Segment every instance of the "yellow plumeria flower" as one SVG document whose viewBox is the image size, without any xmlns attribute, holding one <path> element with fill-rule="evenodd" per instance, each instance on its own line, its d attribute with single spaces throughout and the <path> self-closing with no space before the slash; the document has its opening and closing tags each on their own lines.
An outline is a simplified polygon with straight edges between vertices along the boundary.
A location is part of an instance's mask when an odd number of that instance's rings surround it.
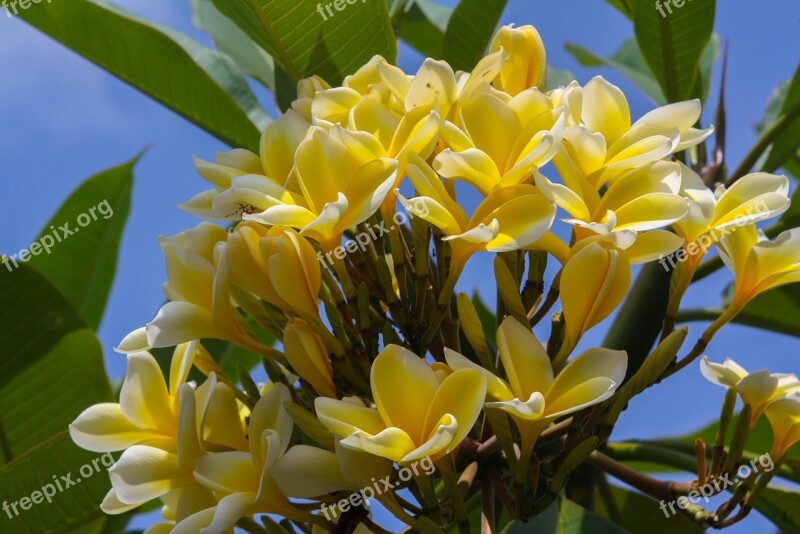
<svg viewBox="0 0 800 534">
<path fill-rule="evenodd" d="M 537 89 L 533 88 L 520 93 L 513 98 L 506 94 L 492 89 L 488 84 L 482 84 L 475 89 L 463 103 L 460 110 L 461 130 L 445 129 L 442 135 L 449 148 L 441 152 L 436 158 L 433 165 L 434 169 L 445 178 L 464 180 L 478 189 L 482 194 L 487 195 L 496 188 L 517 185 L 530 180 L 535 170 L 549 162 L 555 154 L 563 126 L 563 108 L 554 108 L 551 101 Z"/>
<path fill-rule="evenodd" d="M 592 242 L 573 253 L 563 268 L 560 284 L 564 319 L 566 326 L 566 331 L 562 349 L 554 363 L 557 367 L 565 361 L 571 351 L 582 337 L 584 333 L 610 315 L 623 300 L 630 286 L 631 276 L 630 261 L 626 253 L 620 249 L 601 242 Z"/>
<path fill-rule="evenodd" d="M 436 111 L 439 116 L 453 124 L 445 126 L 451 129 L 455 126 L 459 126 L 460 104 L 469 97 L 476 88 L 483 84 L 490 83 L 497 77 L 507 59 L 506 55 L 502 50 L 488 55 L 479 61 L 472 73 L 459 72 L 455 73 L 447 62 L 430 59 L 425 60 L 415 76 L 410 77 L 398 69 L 385 64 L 379 65 L 379 70 L 383 81 L 390 89 L 397 100 L 403 103 L 405 112 L 409 113 L 420 108 L 428 112 Z"/>
<path fill-rule="evenodd" d="M 333 124 L 339 124 L 353 131 L 358 131 L 371 134 L 380 142 L 384 149 L 383 157 L 396 159 L 399 164 L 398 178 L 402 178 L 408 153 L 415 153 L 426 159 L 430 156 L 437 144 L 442 121 L 437 112 L 421 107 L 406 111 L 403 104 L 384 81 L 381 72 L 390 73 L 387 78 L 404 77 L 404 73 L 380 56 L 376 56 L 353 75 L 346 78 L 342 87 L 320 91 L 315 95 L 312 110 L 315 125 L 320 125 L 329 130 Z"/>
<path fill-rule="evenodd" d="M 546 54 L 544 44 L 538 32 L 533 26 L 529 25 L 516 28 L 512 25 L 500 27 L 490 46 L 490 51 L 496 52 L 502 49 L 508 56 L 508 60 L 503 66 L 498 76 L 494 81 L 494 87 L 513 96 L 534 87 L 544 91 L 546 78 Z"/>
<path fill-rule="evenodd" d="M 781 397 L 800 391 L 800 381 L 795 374 L 771 374 L 766 370 L 750 373 L 730 358 L 726 359 L 723 364 L 714 363 L 709 361 L 707 356 L 704 356 L 700 364 L 702 374 L 710 381 L 721 386 L 734 389 L 746 405 L 750 405 L 752 410 L 751 420 L 753 425 L 763 413 L 771 402 Z"/>
<path fill-rule="evenodd" d="M 179 386 L 186 381 L 198 351 L 205 351 L 198 342 L 190 342 L 176 347 L 172 359 L 169 384 L 166 384 L 160 368 L 154 357 L 148 351 L 127 355 L 127 370 L 120 392 L 120 402 L 97 404 L 86 409 L 69 427 L 70 434 L 74 442 L 84 449 L 96 452 L 116 452 L 140 443 L 174 452 L 176 448 L 179 415 L 178 396 Z"/>
<path fill-rule="evenodd" d="M 596 190 L 630 170 L 644 164 L 660 160 L 672 153 L 680 151 L 700 143 L 713 133 L 713 127 L 702 131 L 692 127 L 700 117 L 701 107 L 699 100 L 688 101 L 668 105 L 651 111 L 632 124 L 630 109 L 626 98 L 620 89 L 599 76 L 590 81 L 582 90 L 572 89 L 566 93 L 560 90 L 557 94 L 563 105 L 569 105 L 568 115 L 580 116 L 582 126 L 578 125 L 564 129 L 562 149 L 553 161 L 561 176 L 581 173 Z"/>
<path fill-rule="evenodd" d="M 689 200 L 691 208 L 686 217 L 672 225 L 675 232 L 685 238 L 688 243 L 695 242 L 705 235 L 709 236 L 710 241 L 715 242 L 726 235 L 727 231 L 751 223 L 756 223 L 779 216 L 789 208 L 790 200 L 788 196 L 790 184 L 787 177 L 763 173 L 755 173 L 744 176 L 728 188 L 720 186 L 713 192 L 706 187 L 697 173 L 681 163 L 682 170 L 681 194 Z"/>
<path fill-rule="evenodd" d="M 550 199 L 572 216 L 571 222 L 587 225 L 593 223 L 607 223 L 612 212 L 615 223 L 611 230 L 631 230 L 639 232 L 666 227 L 684 217 L 689 210 L 689 202 L 679 195 L 681 184 L 681 168 L 676 162 L 658 161 L 640 166 L 625 173 L 609 186 L 602 196 L 580 175 L 564 176 L 565 185 L 553 183 L 540 173 L 536 174 L 535 185 Z M 575 236 L 579 239 L 591 235 L 591 231 L 579 231 Z"/>
<path fill-rule="evenodd" d="M 487 394 L 494 400 L 486 403 L 487 407 L 502 410 L 513 418 L 525 440 L 530 445 L 537 435 L 554 420 L 601 402 L 611 397 L 624 379 L 627 367 L 627 356 L 625 352 L 601 348 L 590 349 L 577 357 L 556 375 L 544 347 L 530 330 L 511 317 L 507 317 L 497 331 L 498 353 L 508 379 L 504 381 L 461 355 L 449 349 L 445 349 L 447 363 L 454 369 L 478 369 L 486 374 L 488 381 Z"/>
<path fill-rule="evenodd" d="M 499 189 L 490 194 L 476 209 L 469 220 L 464 211 L 448 193 L 440 178 L 432 168 L 420 159 L 412 156 L 408 171 L 410 180 L 420 196 L 408 200 L 397 192 L 400 201 L 406 209 L 440 229 L 445 235 L 444 240 L 449 241 L 453 250 L 451 273 L 459 273 L 470 256 L 478 251 L 501 252 L 522 249 L 536 242 L 549 230 L 555 215 L 555 206 L 531 185 L 520 185 Z"/>
<path fill-rule="evenodd" d="M 481 410 L 486 390 L 486 379 L 482 373 L 468 369 L 457 371 L 442 379 L 426 362 L 405 348 L 395 345 L 389 345 L 382 350 L 373 363 L 371 374 L 371 385 L 376 408 L 367 407 L 355 400 L 339 400 L 319 397 L 315 401 L 317 415 L 322 424 L 342 439 L 341 444 L 346 447 L 371 453 L 402 464 L 429 457 L 435 460 L 448 454 L 457 448 L 474 425 Z"/>
<path fill-rule="evenodd" d="M 120 513 L 132 507 L 137 507 L 151 500 L 163 497 L 169 493 L 186 488 L 197 490 L 198 484 L 192 474 L 195 464 L 205 453 L 205 447 L 199 436 L 198 421 L 202 421 L 202 415 L 197 414 L 197 403 L 194 390 L 190 384 L 181 384 L 178 394 L 179 414 L 177 428 L 176 451 L 170 451 L 146 445 L 135 445 L 126 449 L 109 472 L 114 494 L 106 498 L 103 507 L 107 513 Z M 112 507 L 118 503 L 122 503 L 122 508 Z"/>
<path fill-rule="evenodd" d="M 336 397 L 336 391 L 333 381 L 333 372 L 331 362 L 327 351 L 321 339 L 307 323 L 301 319 L 294 318 L 289 320 L 284 330 L 283 343 L 287 361 L 298 375 L 312 386 L 318 395 L 329 397 Z"/>
<path fill-rule="evenodd" d="M 345 230 L 363 222 L 375 213 L 394 185 L 397 174 L 397 162 L 384 157 L 384 149 L 378 140 L 366 132 L 351 132 L 335 124 L 329 131 L 316 127 L 312 128 L 307 137 L 298 147 L 296 161 L 299 184 L 307 207 L 289 202 L 273 206 L 258 214 L 244 215 L 243 219 L 256 221 L 271 226 L 280 226 L 296 228 L 304 235 L 316 241 L 326 250 L 331 250 L 340 244 Z"/>
<path fill-rule="evenodd" d="M 800 281 L 800 227 L 780 233 L 774 241 L 770 241 L 756 229 L 755 224 L 750 224 L 723 238 L 718 245 L 721 258 L 735 275 L 734 294 L 726 311 L 714 324 L 720 326 L 735 316 L 755 297 L 768 290 L 781 285 Z"/>
<path fill-rule="evenodd" d="M 291 395 L 286 385 L 274 384 L 257 403 L 250 415 L 249 432 L 249 450 L 235 450 L 206 455 L 196 461 L 193 477 L 204 487 L 223 496 L 216 507 L 195 514 L 177 525 L 172 533 L 191 533 L 212 534 L 232 529 L 239 519 L 256 514 L 271 513 L 306 522 L 309 515 L 295 508 L 275 485 L 270 469 L 286 450 L 291 438 L 293 423 L 283 407 L 284 403 L 291 401 Z"/>
<path fill-rule="evenodd" d="M 214 338 L 230 341 L 256 353 L 264 351 L 265 347 L 245 331 L 237 318 L 230 296 L 230 268 L 226 252 L 227 232 L 212 223 L 204 222 L 194 228 L 173 236 L 160 238 L 160 244 L 165 256 L 168 281 L 164 285 L 164 292 L 170 301 L 160 309 L 155 318 L 144 328 L 134 331 L 123 340 L 117 350 L 123 353 L 137 352 L 151 348 L 167 347 L 198 339 Z"/>
<path fill-rule="evenodd" d="M 770 455 L 776 462 L 783 458 L 792 446 L 800 441 L 800 397 L 795 395 L 776 400 L 766 408 L 766 414 L 772 428 L 774 436 L 774 443 Z"/>
<path fill-rule="evenodd" d="M 306 136 L 311 125 L 299 114 L 293 110 L 289 110 L 269 124 L 262 134 L 260 156 L 243 149 L 217 154 L 214 164 L 195 157 L 195 167 L 201 176 L 215 186 L 213 189 L 202 192 L 178 207 L 203 219 L 226 221 L 240 220 L 243 214 L 263 211 L 280 201 L 302 203 L 294 170 L 294 156 L 297 148 Z"/>
<path fill-rule="evenodd" d="M 237 226 L 234 232 L 229 234 L 226 250 L 227 258 L 232 274 L 232 282 L 251 292 L 290 315 L 299 316 L 309 320 L 318 319 L 319 314 L 317 301 L 321 285 L 321 268 L 315 251 L 309 242 L 290 228 L 276 228 L 268 229 L 258 223 L 246 222 Z"/>
<path fill-rule="evenodd" d="M 667 317 L 672 319 L 677 315 L 682 298 L 691 283 L 697 268 L 711 246 L 727 235 L 737 231 L 748 224 L 760 222 L 780 215 L 788 209 L 790 202 L 788 195 L 790 183 L 786 177 L 762 173 L 753 173 L 741 178 L 728 189 L 721 185 L 713 192 L 705 185 L 699 175 L 681 163 L 682 173 L 681 195 L 689 201 L 689 212 L 680 220 L 672 224 L 675 233 L 685 239 L 681 261 L 676 267 L 671 289 Z"/>
</svg>

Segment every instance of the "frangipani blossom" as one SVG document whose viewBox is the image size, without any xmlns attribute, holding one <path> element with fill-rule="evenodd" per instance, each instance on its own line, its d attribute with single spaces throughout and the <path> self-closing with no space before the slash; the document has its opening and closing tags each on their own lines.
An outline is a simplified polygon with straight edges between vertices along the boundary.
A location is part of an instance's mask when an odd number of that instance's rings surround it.
<svg viewBox="0 0 800 534">
<path fill-rule="evenodd" d="M 783 458 L 786 454 L 796 443 L 800 442 L 800 396 L 795 395 L 776 400 L 766 408 L 766 414 L 772 428 L 774 436 L 774 443 L 770 455 L 774 458 L 776 462 Z"/>
<path fill-rule="evenodd" d="M 239 225 L 228 236 L 226 252 L 232 275 L 232 282 L 249 291 L 288 314 L 303 317 L 309 320 L 319 320 L 318 297 L 321 286 L 321 269 L 312 245 L 293 229 L 279 227 L 268 229 L 262 225 L 252 222 L 246 222 Z"/>
<path fill-rule="evenodd" d="M 280 201 L 302 203 L 302 199 L 294 170 L 294 156 L 297 148 L 306 136 L 311 125 L 299 114 L 289 109 L 285 114 L 269 124 L 262 134 L 260 156 L 243 149 L 238 149 L 217 154 L 214 164 L 195 157 L 195 167 L 201 176 L 216 187 L 202 192 L 178 207 L 203 219 L 226 221 L 240 220 L 243 214 L 263 211 Z"/>
<path fill-rule="evenodd" d="M 500 72 L 507 58 L 504 52 L 500 51 L 488 55 L 479 61 L 471 73 L 455 72 L 448 63 L 427 58 L 414 77 L 406 76 L 402 71 L 387 64 L 379 64 L 379 70 L 383 81 L 390 89 L 394 97 L 403 104 L 406 114 L 421 108 L 427 112 L 434 111 L 451 124 L 445 124 L 445 129 L 451 129 L 455 126 L 460 126 L 460 106 L 472 93 L 480 85 L 492 82 Z"/>
<path fill-rule="evenodd" d="M 177 427 L 176 450 L 170 451 L 147 445 L 135 445 L 127 448 L 109 472 L 113 488 L 104 502 L 104 511 L 111 514 L 120 513 L 154 499 L 160 498 L 172 492 L 180 492 L 188 487 L 193 494 L 202 490 L 192 474 L 195 464 L 205 453 L 205 447 L 199 435 L 198 421 L 202 421 L 202 414 L 198 414 L 195 392 L 190 384 L 182 384 L 179 389 L 178 402 L 180 410 Z M 205 492 L 205 502 L 213 502 L 210 492 Z M 122 508 L 114 507 L 121 503 Z"/>
<path fill-rule="evenodd" d="M 546 51 L 539 32 L 532 25 L 527 25 L 515 28 L 513 24 L 500 27 L 490 46 L 490 52 L 504 51 L 508 58 L 494 82 L 496 88 L 513 96 L 533 87 L 544 90 L 546 78 Z"/>
<path fill-rule="evenodd" d="M 566 246 L 566 257 L 563 250 L 553 249 L 547 249 L 563 263 L 589 245 L 594 243 L 606 248 L 616 248 L 623 252 L 632 266 L 653 261 L 674 252 L 683 245 L 684 239 L 669 231 L 657 229 L 643 232 L 628 229 L 622 230 L 613 230 L 617 225 L 616 213 L 610 210 L 602 223 L 586 223 L 582 221 L 573 219 L 564 221 L 574 226 L 576 235 L 585 236 L 577 240 L 571 249 Z"/>
<path fill-rule="evenodd" d="M 164 285 L 164 291 L 170 301 L 161 308 L 156 316 L 145 328 L 134 331 L 125 338 L 116 350 L 123 353 L 139 352 L 151 348 L 167 347 L 194 340 L 212 338 L 226 340 L 260 354 L 266 347 L 246 332 L 236 316 L 230 294 L 230 266 L 226 252 L 227 232 L 212 223 L 204 222 L 194 228 L 170 237 L 161 237 L 160 243 L 166 259 L 168 281 Z"/>
<path fill-rule="evenodd" d="M 346 78 L 342 87 L 319 91 L 314 96 L 312 111 L 315 125 L 329 129 L 336 123 L 350 130 L 368 133 L 376 138 L 384 149 L 382 156 L 398 160 L 400 172 L 397 177 L 402 178 L 408 154 L 413 153 L 426 159 L 430 156 L 437 144 L 442 121 L 438 113 L 432 109 L 421 107 L 406 111 L 403 104 L 393 92 L 381 73 L 392 73 L 385 76 L 390 79 L 406 76 L 403 72 L 380 56 L 376 56 L 354 74 Z"/>
<path fill-rule="evenodd" d="M 781 285 L 800 281 L 800 227 L 783 232 L 772 242 L 757 230 L 754 224 L 750 224 L 723 238 L 718 245 L 720 256 L 727 266 L 735 275 L 735 282 L 733 296 L 724 316 L 729 320 L 745 307 L 749 301 L 765 291 Z"/>
<path fill-rule="evenodd" d="M 681 163 L 682 181 L 680 194 L 689 200 L 690 210 L 686 216 L 672 225 L 676 233 L 685 238 L 687 243 L 695 242 L 708 233 L 712 242 L 725 235 L 725 230 L 732 230 L 750 223 L 755 223 L 779 216 L 787 210 L 790 204 L 789 195 L 789 181 L 786 177 L 764 173 L 753 173 L 740 178 L 730 187 L 719 186 L 714 192 L 708 189 L 698 174 Z"/>
<path fill-rule="evenodd" d="M 269 225 L 295 228 L 303 235 L 316 241 L 326 250 L 331 250 L 340 244 L 344 231 L 365 221 L 376 212 L 396 182 L 398 165 L 396 161 L 384 157 L 384 149 L 376 138 L 366 132 L 351 132 L 336 124 L 328 131 L 314 126 L 296 151 L 296 163 L 299 183 L 306 206 L 291 202 L 282 202 L 256 214 L 247 214 L 242 218 Z"/>
<path fill-rule="evenodd" d="M 771 402 L 781 397 L 800 391 L 800 381 L 795 374 L 771 374 L 766 370 L 750 373 L 728 357 L 723 364 L 710 362 L 705 355 L 700 364 L 702 374 L 710 381 L 721 386 L 734 389 L 746 405 L 750 405 L 752 410 L 751 420 L 753 425 L 767 408 Z"/>
<path fill-rule="evenodd" d="M 608 222 L 610 213 L 614 213 L 614 231 L 624 230 L 645 231 L 665 227 L 682 219 L 689 211 L 689 202 L 679 195 L 681 184 L 681 168 L 676 162 L 658 161 L 640 166 L 625 173 L 609 186 L 602 196 L 582 177 L 574 176 L 572 181 L 565 175 L 565 185 L 553 183 L 541 174 L 537 173 L 535 184 L 546 196 L 571 215 L 573 219 L 567 222 L 598 223 L 603 224 Z M 578 239 L 591 235 L 591 232 L 580 231 L 576 234 Z"/>
<path fill-rule="evenodd" d="M 446 377 L 439 376 L 426 362 L 405 348 L 395 345 L 389 345 L 382 350 L 373 363 L 370 380 L 376 408 L 370 408 L 356 401 L 316 398 L 315 405 L 319 420 L 332 432 L 342 438 L 341 444 L 346 447 L 371 453 L 405 465 L 428 456 L 435 460 L 448 454 L 457 448 L 475 423 L 481 409 L 486 390 L 486 379 L 482 373 L 468 369 L 457 371 Z"/>
<path fill-rule="evenodd" d="M 274 384 L 257 403 L 251 413 L 248 433 L 249 449 L 220 452 L 202 457 L 195 463 L 194 476 L 203 487 L 223 496 L 215 508 L 199 512 L 176 526 L 172 533 L 190 533 L 213 534 L 231 529 L 239 519 L 255 514 L 272 513 L 304 521 L 309 515 L 296 509 L 278 489 L 269 470 L 287 449 L 292 433 L 293 423 L 283 407 L 283 403 L 291 401 L 291 393 L 283 384 Z"/>
<path fill-rule="evenodd" d="M 492 401 L 486 403 L 486 407 L 504 411 L 512 417 L 520 431 L 525 446 L 532 447 L 540 432 L 556 419 L 601 402 L 611 397 L 624 379 L 627 367 L 627 356 L 625 352 L 601 348 L 590 349 L 577 357 L 556 374 L 545 350 L 530 329 L 508 316 L 497 330 L 498 355 L 509 381 L 505 381 L 450 349 L 445 350 L 448 365 L 456 370 L 467 369 L 479 370 L 487 376 L 487 392 Z"/>
<path fill-rule="evenodd" d="M 692 128 L 700 117 L 701 109 L 699 100 L 673 103 L 648 113 L 632 124 L 630 109 L 626 98 L 620 89 L 598 76 L 581 89 L 573 87 L 557 91 L 562 104 L 568 106 L 568 114 L 580 117 L 581 123 L 564 130 L 562 149 L 553 161 L 561 176 L 582 175 L 597 191 L 606 183 L 614 181 L 626 172 L 642 165 L 660 160 L 671 154 L 699 144 L 713 132 L 713 128 L 702 130 Z"/>
<path fill-rule="evenodd" d="M 459 131 L 457 136 L 451 129 L 443 131 L 443 140 L 451 147 L 438 154 L 433 164 L 434 169 L 445 178 L 463 180 L 477 188 L 484 196 L 496 189 L 529 182 L 534 172 L 551 160 L 555 154 L 563 124 L 563 108 L 553 108 L 551 100 L 535 88 L 524 91 L 513 98 L 484 84 L 478 87 L 463 104 L 460 111 L 463 133 Z"/>
<path fill-rule="evenodd" d="M 123 450 L 134 445 L 147 445 L 173 452 L 177 450 L 178 423 L 179 419 L 178 392 L 180 387 L 186 380 L 198 351 L 204 350 L 198 342 L 192 342 L 177 346 L 172 359 L 169 386 L 165 381 L 159 365 L 151 354 L 146 352 L 135 353 L 127 356 L 127 370 L 120 392 L 120 402 L 99 404 L 87 408 L 69 427 L 70 434 L 74 442 L 84 449 L 96 452 L 113 452 Z"/>
<path fill-rule="evenodd" d="M 464 211 L 450 196 L 440 178 L 432 168 L 418 158 L 412 158 L 408 169 L 409 179 L 420 196 L 408 200 L 397 192 L 398 198 L 405 208 L 442 231 L 453 249 L 453 271 L 462 268 L 468 258 L 477 251 L 502 252 L 522 249 L 534 243 L 549 230 L 555 215 L 555 206 L 531 185 L 519 185 L 498 189 L 489 195 L 476 209 L 469 220 Z M 424 211 L 418 209 L 422 205 L 426 206 Z"/>
</svg>

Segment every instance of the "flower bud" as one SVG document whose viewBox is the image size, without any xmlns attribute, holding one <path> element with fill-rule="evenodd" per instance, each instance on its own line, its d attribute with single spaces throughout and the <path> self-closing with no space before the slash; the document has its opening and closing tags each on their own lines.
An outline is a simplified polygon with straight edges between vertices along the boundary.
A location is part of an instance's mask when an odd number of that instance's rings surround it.
<svg viewBox="0 0 800 534">
<path fill-rule="evenodd" d="M 290 319 L 285 329 L 283 343 L 286 357 L 293 370 L 309 383 L 319 395 L 336 398 L 336 391 L 333 384 L 331 363 L 327 352 L 320 338 L 306 322 L 301 319 Z"/>
<path fill-rule="evenodd" d="M 490 51 L 495 52 L 502 48 L 506 52 L 508 59 L 494 83 L 496 88 L 514 96 L 529 88 L 536 87 L 544 91 L 546 76 L 546 55 L 544 45 L 538 32 L 534 27 L 529 25 L 516 28 L 511 25 L 501 27 L 493 40 Z"/>
<path fill-rule="evenodd" d="M 233 233 L 229 235 L 227 252 L 234 282 L 291 315 L 309 317 L 318 317 L 317 297 L 319 293 L 321 282 L 320 266 L 312 245 L 293 230 L 277 227 L 269 230 L 261 225 L 253 223 L 244 223 L 239 225 Z"/>
</svg>

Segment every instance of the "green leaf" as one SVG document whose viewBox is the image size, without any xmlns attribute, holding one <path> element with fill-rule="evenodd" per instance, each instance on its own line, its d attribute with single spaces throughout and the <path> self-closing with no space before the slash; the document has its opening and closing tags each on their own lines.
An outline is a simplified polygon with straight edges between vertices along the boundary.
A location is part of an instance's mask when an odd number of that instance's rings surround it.
<svg viewBox="0 0 800 534">
<path fill-rule="evenodd" d="M 687 534 L 704 532 L 691 519 L 681 513 L 667 518 L 655 500 L 641 494 L 614 486 L 606 484 L 595 493 L 594 510 L 597 514 L 612 521 L 630 532 L 646 532 L 650 534 L 672 534 L 677 531 Z"/>
<path fill-rule="evenodd" d="M 89 405 L 110 401 L 112 396 L 103 365 L 102 349 L 94 333 L 85 327 L 77 313 L 47 280 L 27 266 L 22 266 L 13 272 L 0 274 L 0 345 L 3 355 L 0 365 L 0 446 L 3 450 L 0 468 L 0 502 L 16 502 L 38 490 L 58 477 L 72 473 L 74 479 L 83 478 L 79 484 L 55 495 L 52 504 L 42 503 L 10 519 L 6 513 L 0 514 L 0 532 L 70 532 L 102 516 L 98 506 L 111 486 L 106 474 L 93 470 L 91 478 L 79 475 L 81 467 L 101 456 L 78 449 L 67 435 L 67 426 Z"/>
<path fill-rule="evenodd" d="M 606 2 L 612 6 L 625 16 L 630 19 L 632 18 L 632 13 L 631 0 L 606 0 Z"/>
<path fill-rule="evenodd" d="M 698 78 L 695 88 L 691 96 L 694 98 L 698 98 L 705 103 L 709 96 L 713 74 L 713 66 L 719 59 L 721 55 L 721 39 L 718 34 L 713 33 L 700 58 Z"/>
<path fill-rule="evenodd" d="M 487 338 L 493 346 L 496 346 L 496 316 L 486 305 L 482 300 L 479 294 L 475 290 L 471 300 L 477 312 Z"/>
<path fill-rule="evenodd" d="M 712 35 L 716 8 L 716 0 L 688 1 L 680 7 L 664 2 L 660 12 L 652 0 L 631 0 L 635 34 L 643 57 L 658 81 L 669 102 L 676 102 L 690 98 L 699 77 L 699 65 L 700 59 Z"/>
<path fill-rule="evenodd" d="M 98 506 L 111 488 L 110 481 L 104 463 L 96 461 L 103 455 L 82 450 L 75 445 L 65 430 L 58 435 L 29 450 L 10 464 L 0 468 L 0 502 L 15 503 L 54 482 L 54 476 L 60 481 L 61 476 L 69 477 L 75 482 L 80 479 L 80 483 L 57 493 L 49 504 L 46 500 L 26 511 L 18 507 L 19 515 L 9 518 L 7 512 L 0 512 L 0 532 L 70 533 L 79 532 L 99 532 L 97 524 L 105 516 Z M 91 478 L 80 477 L 80 470 L 83 466 L 87 475 L 89 466 L 93 470 Z M 99 470 L 95 470 L 91 462 L 96 462 Z"/>
<path fill-rule="evenodd" d="M 455 9 L 449 21 L 445 35 L 444 46 L 444 58 L 455 70 L 470 71 L 474 68 L 486 51 L 499 22 L 508 0 L 462 0 Z"/>
<path fill-rule="evenodd" d="M 784 489 L 771 486 L 763 489 L 759 495 L 755 503 L 755 508 L 763 515 L 779 528 L 781 532 L 795 532 L 800 531 L 800 493 L 788 489 Z"/>
<path fill-rule="evenodd" d="M 31 25 L 105 69 L 230 145 L 257 151 L 259 147 L 260 133 L 248 112 L 261 124 L 267 116 L 258 107 L 254 97 L 230 60 L 216 52 L 201 46 L 175 31 L 163 29 L 125 13 L 112 6 L 88 0 L 72 0 L 48 5 L 46 9 L 30 9 L 20 11 L 20 17 Z"/>
<path fill-rule="evenodd" d="M 339 85 L 347 74 L 351 74 L 377 54 L 393 62 L 396 55 L 396 44 L 386 1 L 357 2 L 353 4 L 345 3 L 342 11 L 331 7 L 329 12 L 325 6 L 333 6 L 335 2 L 319 2 L 315 0 L 213 0 L 217 9 L 231 19 L 262 48 L 268 52 L 286 71 L 294 81 L 317 74 L 333 85 Z"/>
<path fill-rule="evenodd" d="M 766 172 L 773 172 L 789 160 L 793 158 L 798 158 L 798 150 L 800 150 L 800 116 L 797 116 L 783 131 L 773 144 L 763 165 L 762 170 Z M 788 114 L 800 105 L 800 65 L 789 83 L 781 100 L 779 111 L 775 116 L 765 118 L 765 123 L 767 127 L 783 116 Z"/>
<path fill-rule="evenodd" d="M 275 77 L 275 67 L 273 58 L 261 48 L 246 34 L 228 18 L 218 11 L 211 0 L 191 0 L 192 18 L 195 26 L 209 34 L 212 38 L 216 49 L 227 55 L 246 73 L 262 83 L 269 89 L 274 91 L 276 86 Z"/>
<path fill-rule="evenodd" d="M 601 517 L 573 502 L 567 499 L 561 499 L 539 515 L 527 522 L 516 521 L 511 523 L 503 530 L 503 534 L 525 534 L 536 532 L 559 534 L 623 534 L 628 532 L 606 519 Z"/>
<path fill-rule="evenodd" d="M 664 105 L 667 101 L 660 86 L 647 65 L 635 39 L 631 38 L 623 43 L 619 50 L 608 58 L 599 55 L 583 47 L 568 42 L 565 46 L 566 50 L 584 67 L 611 67 L 626 76 L 657 104 Z"/>
<path fill-rule="evenodd" d="M 741 313 L 735 318 L 734 322 L 767 330 L 800 337 L 800 284 L 796 283 L 789 285 L 775 288 L 761 294 L 751 301 Z"/>
<path fill-rule="evenodd" d="M 443 56 L 445 34 L 453 9 L 428 0 L 415 0 L 403 17 L 400 32 L 400 38 L 425 56 L 440 60 Z"/>
<path fill-rule="evenodd" d="M 126 222 L 129 210 L 134 168 L 138 161 L 138 157 L 125 164 L 106 170 L 82 183 L 66 200 L 46 225 L 37 240 L 39 247 L 33 247 L 40 253 L 30 259 L 29 265 L 48 280 L 90 327 L 95 329 L 99 327 L 114 278 L 120 241 Z"/>
</svg>

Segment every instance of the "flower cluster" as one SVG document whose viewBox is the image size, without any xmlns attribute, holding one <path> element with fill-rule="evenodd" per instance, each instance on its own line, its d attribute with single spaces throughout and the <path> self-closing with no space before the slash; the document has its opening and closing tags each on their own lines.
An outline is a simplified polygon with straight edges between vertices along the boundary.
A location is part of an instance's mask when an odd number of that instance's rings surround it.
<svg viewBox="0 0 800 534">
<path fill-rule="evenodd" d="M 593 347 L 571 358 L 586 332 L 611 315 L 629 291 L 632 267 L 673 253 L 748 217 L 745 225 L 721 239 L 719 250 L 736 275 L 736 289 L 727 311 L 707 332 L 705 342 L 756 295 L 779 284 L 800 280 L 796 229 L 770 242 L 760 240 L 755 225 L 788 209 L 788 181 L 783 177 L 755 173 L 713 193 L 693 170 L 672 156 L 701 144 L 714 130 L 695 128 L 702 110 L 696 100 L 667 105 L 634 120 L 624 93 L 601 77 L 545 92 L 545 51 L 536 29 L 503 27 L 473 72 L 455 72 L 446 62 L 427 59 L 413 76 L 377 56 L 336 88 L 316 77 L 299 82 L 297 101 L 264 131 L 259 155 L 240 148 L 219 154 L 213 162 L 196 159 L 197 172 L 213 186 L 181 206 L 207 222 L 160 242 L 167 262 L 166 303 L 150 323 L 125 338 L 117 350 L 128 355 L 128 370 L 118 403 L 92 406 L 71 425 L 71 436 L 82 447 L 98 452 L 125 451 L 111 472 L 112 489 L 102 506 L 107 513 L 120 513 L 160 498 L 165 521 L 147 532 L 225 532 L 264 513 L 329 531 L 335 525 L 316 511 L 340 492 L 351 493 L 426 457 L 432 459 L 447 489 L 445 512 L 429 472 L 396 485 L 413 493 L 415 505 L 388 491 L 375 498 L 400 520 L 420 530 L 425 520 L 467 528 L 463 498 L 476 491 L 477 457 L 496 457 L 494 482 L 515 486 L 514 514 L 524 519 L 542 511 L 560 490 L 566 476 L 555 476 L 577 443 L 600 445 L 609 430 L 599 421 L 626 378 L 628 358 L 625 352 Z M 495 269 L 502 307 L 496 332 L 486 333 L 470 300 L 454 291 L 471 256 L 496 253 Z M 259 385 L 247 376 L 227 377 L 198 340 L 221 339 L 262 356 L 271 382 Z M 763 378 L 778 384 L 757 408 L 781 428 L 779 452 L 798 437 L 798 398 L 772 399 L 791 388 L 785 378 Z M 351 235 L 390 220 L 401 208 L 413 213 L 409 225 L 396 225 L 348 254 L 329 254 Z M 675 311 L 701 259 L 695 255 L 675 272 L 669 308 Z M 548 343 L 538 341 L 531 330 L 561 300 Z M 149 350 L 176 346 L 167 383 Z M 545 299 L 543 273 L 548 257 L 559 269 Z M 340 518 L 369 529 L 369 510 Z M 733 371 L 717 371 L 728 386 L 734 386 Z M 566 213 L 561 226 L 554 224 L 559 209 Z M 549 451 L 538 452 L 546 433 Z"/>
</svg>

